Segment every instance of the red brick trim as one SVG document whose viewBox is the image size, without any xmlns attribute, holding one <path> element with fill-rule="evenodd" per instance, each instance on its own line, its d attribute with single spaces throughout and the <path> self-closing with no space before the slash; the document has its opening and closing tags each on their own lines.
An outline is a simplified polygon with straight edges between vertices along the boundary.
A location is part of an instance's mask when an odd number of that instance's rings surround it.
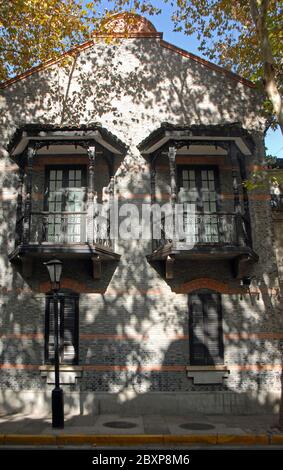
<svg viewBox="0 0 283 470">
<path fill-rule="evenodd" d="M 247 294 L 239 287 L 234 287 L 227 283 L 222 282 L 211 278 L 198 278 L 184 283 L 171 289 L 178 294 L 188 294 L 196 290 L 203 289 L 210 289 L 223 294 L 229 295 L 242 294 Z M 277 296 L 281 290 L 278 288 L 265 287 L 260 289 L 251 289 L 250 292 L 251 295 L 265 294 L 273 296 Z"/>
<path fill-rule="evenodd" d="M 240 293 L 241 289 L 232 288 L 226 283 L 210 278 L 199 278 L 184 283 L 178 287 L 175 291 L 177 293 L 190 293 L 196 290 L 207 288 L 206 289 L 216 290 L 214 291 L 222 293 L 224 294 Z"/>
<path fill-rule="evenodd" d="M 90 340 L 93 341 L 97 340 L 110 341 L 147 341 L 150 339 L 150 335 L 134 334 L 95 334 L 88 333 L 80 335 L 80 341 L 86 341 Z M 237 341 L 242 340 L 278 340 L 283 339 L 283 333 L 272 332 L 268 332 L 250 333 L 243 332 L 241 333 L 228 333 L 224 334 L 225 340 L 233 340 Z M 43 340 L 45 336 L 41 333 L 25 333 L 21 334 L 13 333 L 8 333 L 0 335 L 0 340 L 8 340 L 12 339 L 19 340 Z M 171 335 L 166 337 L 171 341 L 187 341 L 190 337 L 187 335 L 180 334 L 178 335 Z"/>
<path fill-rule="evenodd" d="M 9 369 L 26 370 L 37 370 L 39 369 L 39 365 L 23 364 L 16 364 L 6 363 L 4 364 L 0 364 L 0 370 L 3 369 Z"/>
<path fill-rule="evenodd" d="M 22 333 L 24 334 L 18 333 L 20 334 L 14 333 L 9 333 L 1 335 L 0 334 L 0 339 L 12 339 L 29 340 L 33 339 L 37 340 L 41 340 L 44 339 L 44 335 L 41 333 Z"/>
<path fill-rule="evenodd" d="M 81 334 L 80 336 L 80 340 L 107 340 L 114 341 L 133 340 L 144 341 L 149 339 L 149 335 L 135 334 L 129 334 L 131 335 L 123 334 Z"/>
<path fill-rule="evenodd" d="M 166 365 L 158 364 L 141 366 L 129 365 L 106 365 L 94 364 L 92 365 L 82 365 L 81 368 L 84 371 L 111 372 L 118 372 L 122 371 L 135 372 L 152 372 L 156 371 L 161 372 L 186 372 L 187 364 L 183 365 Z M 257 372 L 263 371 L 280 372 L 282 371 L 283 364 L 248 364 L 244 365 L 240 364 L 225 364 L 228 370 L 246 372 L 250 371 Z M 15 364 L 5 363 L 7 364 L 0 364 L 0 370 L 6 370 L 10 369 L 15 370 L 39 370 L 41 365 Z"/>
<path fill-rule="evenodd" d="M 92 294 L 103 294 L 106 296 L 113 296 L 115 297 L 125 295 L 129 297 L 144 296 L 160 296 L 168 295 L 168 291 L 163 289 L 133 290 L 128 289 L 120 290 L 111 288 L 103 289 L 98 289 L 94 287 L 86 287 L 85 283 L 81 283 L 77 281 L 67 278 L 63 278 L 61 282 L 61 288 L 69 288 L 79 293 Z M 215 287 L 207 287 L 209 284 L 205 281 L 212 281 L 208 278 L 201 278 L 201 287 L 199 287 L 198 279 L 193 280 L 178 286 L 172 287 L 172 291 L 177 294 L 187 294 L 189 289 L 212 288 L 210 289 L 220 288 L 224 287 L 222 292 L 230 295 L 244 293 L 240 288 L 231 287 L 227 284 L 222 283 L 216 284 L 210 284 Z M 5 287 L 0 288 L 0 293 L 4 295 L 11 293 L 21 294 L 25 293 L 31 295 L 39 293 L 47 293 L 50 289 L 50 285 L 49 280 L 41 283 L 36 291 L 33 291 L 29 288 L 23 288 L 9 289 Z M 260 291 L 255 289 L 250 291 L 251 296 L 252 295 L 264 294 L 278 296 L 280 289 L 275 287 L 273 288 L 261 288 Z"/>
<path fill-rule="evenodd" d="M 60 62 L 64 57 L 71 56 L 75 54 L 92 46 L 93 44 L 93 40 L 90 40 L 78 45 L 66 52 L 61 54 L 58 58 L 53 59 L 49 59 L 49 60 L 20 74 L 0 84 L 0 89 L 4 89 L 11 85 L 32 75 L 46 69 L 47 68 Z"/>
<path fill-rule="evenodd" d="M 122 192 L 118 195 L 117 196 L 119 200 L 130 200 L 151 198 L 151 194 L 149 193 L 129 193 L 125 191 L 125 194 Z M 249 194 L 249 200 L 252 201 L 269 201 L 270 199 L 270 195 L 268 194 Z M 232 192 L 230 193 L 220 193 L 219 196 L 223 199 L 234 199 L 234 196 Z M 167 193 L 161 193 L 159 199 L 158 197 L 157 202 L 161 200 L 161 201 L 166 200 L 166 201 L 170 199 L 170 194 L 169 192 Z M 239 197 L 242 198 L 242 196 L 240 193 Z"/>
<path fill-rule="evenodd" d="M 256 371 L 254 372 L 263 371 L 279 371 L 281 372 L 283 368 L 283 364 L 248 364 L 244 365 L 232 364 L 227 366 L 230 370 L 239 371 Z"/>
<path fill-rule="evenodd" d="M 122 38 L 126 39 L 131 38 L 161 38 L 163 37 L 163 33 L 159 32 L 152 32 L 154 31 L 149 32 L 143 31 L 145 32 L 134 32 L 122 33 L 124 32 L 118 33 L 119 32 L 104 33 L 94 32 L 92 33 L 94 38 L 99 38 L 97 39 L 106 38 L 111 39 Z"/>
<path fill-rule="evenodd" d="M 228 333 L 224 334 L 224 338 L 227 340 L 265 340 L 263 339 L 270 340 L 276 340 L 283 339 L 283 333 L 271 332 L 267 332 L 249 333 L 244 332 L 240 333 Z"/>
<path fill-rule="evenodd" d="M 103 290 L 95 291 L 92 289 L 87 288 L 85 284 L 75 280 L 68 278 L 63 278 L 60 283 L 62 288 L 70 289 L 76 292 L 81 293 L 101 293 L 105 292 Z M 50 291 L 50 283 L 49 281 L 45 281 L 39 284 L 39 292 L 42 293 L 46 293 Z"/>
</svg>

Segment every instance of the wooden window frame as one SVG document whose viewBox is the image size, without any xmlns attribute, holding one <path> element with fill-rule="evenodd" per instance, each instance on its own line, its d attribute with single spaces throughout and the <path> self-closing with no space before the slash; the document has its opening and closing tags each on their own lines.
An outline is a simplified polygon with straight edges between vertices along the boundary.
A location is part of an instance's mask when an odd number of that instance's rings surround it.
<svg viewBox="0 0 283 470">
<path fill-rule="evenodd" d="M 80 164 L 74 165 L 76 164 L 69 164 L 63 165 L 60 164 L 56 165 L 45 165 L 44 186 L 44 211 L 49 211 L 48 204 L 49 184 L 50 180 L 49 175 L 50 175 L 50 171 L 55 170 L 62 170 L 63 174 L 62 175 L 62 188 L 69 188 L 66 185 L 67 180 L 65 172 L 69 170 L 82 170 L 82 186 L 80 187 L 84 188 L 87 195 L 87 165 Z M 84 211 L 87 208 L 85 207 L 81 209 Z M 83 205 L 86 206 L 86 201 Z M 65 207 L 62 211 L 63 212 L 65 211 Z M 64 201 L 64 205 L 67 203 Z M 65 182 L 65 187 L 64 185 Z"/>
<path fill-rule="evenodd" d="M 196 171 L 196 182 L 198 191 L 201 187 L 201 181 L 199 171 L 204 170 L 208 171 L 210 170 L 214 171 L 215 177 L 215 190 L 217 195 L 216 202 L 216 211 L 219 212 L 220 208 L 219 198 L 221 193 L 220 182 L 219 167 L 216 165 L 192 165 L 188 163 L 187 165 L 181 164 L 177 164 L 177 189 L 179 194 L 180 189 L 182 186 L 182 171 L 185 170 L 187 171 L 192 170 Z M 198 206 L 198 212 L 203 212 Z"/>
</svg>

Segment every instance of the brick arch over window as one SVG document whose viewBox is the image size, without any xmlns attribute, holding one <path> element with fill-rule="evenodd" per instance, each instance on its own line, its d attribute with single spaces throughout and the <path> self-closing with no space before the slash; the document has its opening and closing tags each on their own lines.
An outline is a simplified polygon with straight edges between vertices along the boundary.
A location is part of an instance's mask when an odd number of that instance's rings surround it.
<svg viewBox="0 0 283 470">
<path fill-rule="evenodd" d="M 174 289 L 176 293 L 184 293 L 182 294 L 190 293 L 197 290 L 203 289 L 207 289 L 212 290 L 218 292 L 222 294 L 226 294 L 237 293 L 238 290 L 229 286 L 229 284 L 210 278 L 199 278 L 184 283 L 179 286 L 175 289 Z"/>
</svg>

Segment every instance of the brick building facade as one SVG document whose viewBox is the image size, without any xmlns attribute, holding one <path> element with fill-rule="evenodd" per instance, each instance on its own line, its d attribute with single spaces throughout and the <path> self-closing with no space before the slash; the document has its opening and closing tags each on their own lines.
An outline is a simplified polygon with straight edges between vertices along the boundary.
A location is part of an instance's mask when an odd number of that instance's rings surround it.
<svg viewBox="0 0 283 470">
<path fill-rule="evenodd" d="M 251 82 L 163 41 L 151 23 L 137 16 L 127 35 L 122 15 L 110 21 L 111 41 L 99 36 L 75 49 L 61 61 L 51 61 L 3 84 L 1 92 L 1 273 L 0 404 L 4 411 L 50 411 L 50 391 L 53 386 L 54 353 L 52 296 L 44 262 L 56 257 L 64 263 L 61 284 L 61 377 L 65 393 L 65 409 L 89 413 L 112 411 L 182 413 L 191 410 L 218 413 L 277 411 L 280 397 L 281 351 L 283 334 L 279 284 L 269 195 L 261 189 L 248 194 L 242 183 L 256 166 L 261 166 L 264 158 L 264 121 L 260 114 L 260 96 Z M 151 217 L 142 225 L 141 216 L 149 204 L 187 207 L 181 219 L 187 235 L 182 239 L 165 234 L 166 216 Z M 129 238 L 122 237 L 119 228 L 132 209 L 131 229 L 138 228 Z M 114 208 L 110 226 L 107 217 L 97 217 L 96 203 L 103 204 L 106 216 Z M 160 228 L 160 237 L 151 238 L 154 223 Z M 150 237 L 141 236 L 149 229 Z"/>
</svg>

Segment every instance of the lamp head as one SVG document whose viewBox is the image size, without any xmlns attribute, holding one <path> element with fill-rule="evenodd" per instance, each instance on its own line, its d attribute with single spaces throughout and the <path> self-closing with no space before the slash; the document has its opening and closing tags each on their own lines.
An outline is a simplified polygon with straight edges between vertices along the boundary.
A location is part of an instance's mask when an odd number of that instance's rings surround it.
<svg viewBox="0 0 283 470">
<path fill-rule="evenodd" d="M 51 284 L 53 289 L 59 289 L 61 276 L 62 272 L 62 262 L 57 259 L 53 259 L 49 261 L 44 263 L 48 271 L 50 279 Z"/>
<path fill-rule="evenodd" d="M 243 277 L 240 282 L 241 286 L 243 286 L 249 288 L 251 283 L 252 279 L 251 277 Z"/>
</svg>

